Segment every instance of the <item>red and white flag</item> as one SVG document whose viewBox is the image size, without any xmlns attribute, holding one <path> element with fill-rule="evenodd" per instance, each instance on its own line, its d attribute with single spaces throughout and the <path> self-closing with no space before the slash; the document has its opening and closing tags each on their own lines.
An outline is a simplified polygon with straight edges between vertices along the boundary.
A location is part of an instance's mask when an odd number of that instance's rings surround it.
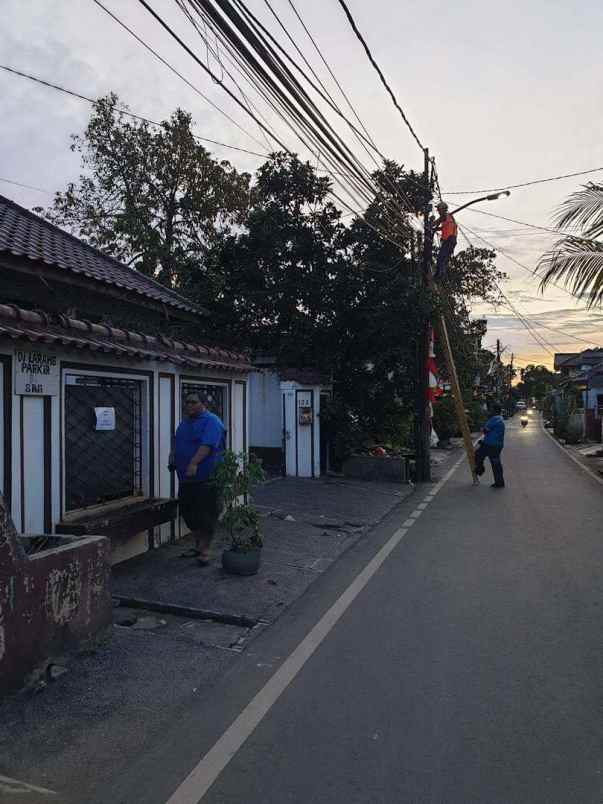
<svg viewBox="0 0 603 804">
<path fill-rule="evenodd" d="M 434 341 L 435 337 L 433 328 L 430 326 L 429 343 L 429 350 L 427 364 L 429 375 L 429 380 L 427 394 L 430 407 L 436 399 L 443 394 L 443 391 L 435 358 L 435 350 Z"/>
</svg>

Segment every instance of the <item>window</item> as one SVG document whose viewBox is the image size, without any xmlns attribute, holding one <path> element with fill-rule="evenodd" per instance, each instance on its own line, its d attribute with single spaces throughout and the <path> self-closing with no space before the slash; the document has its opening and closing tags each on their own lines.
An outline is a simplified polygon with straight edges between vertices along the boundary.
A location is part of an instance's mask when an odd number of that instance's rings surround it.
<svg viewBox="0 0 603 804">
<path fill-rule="evenodd" d="M 143 395 L 145 383 L 141 380 L 108 376 L 80 375 L 68 374 L 65 379 L 64 409 L 65 485 L 65 510 L 70 511 L 124 498 L 143 494 Z M 109 408 L 104 426 L 108 429 L 100 429 L 95 408 Z"/>
<path fill-rule="evenodd" d="M 206 395 L 208 400 L 208 409 L 222 420 L 227 427 L 228 404 L 227 391 L 227 385 L 206 384 L 199 382 L 183 381 L 181 388 L 182 412 L 184 415 L 184 402 L 188 394 L 193 393 L 201 393 Z"/>
</svg>

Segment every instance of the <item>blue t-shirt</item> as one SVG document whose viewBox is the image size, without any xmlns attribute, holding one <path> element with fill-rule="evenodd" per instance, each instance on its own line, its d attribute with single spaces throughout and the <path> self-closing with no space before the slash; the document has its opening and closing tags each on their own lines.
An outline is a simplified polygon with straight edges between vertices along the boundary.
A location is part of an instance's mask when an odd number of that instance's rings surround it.
<svg viewBox="0 0 603 804">
<path fill-rule="evenodd" d="M 180 482 L 189 479 L 195 479 L 200 481 L 209 479 L 213 473 L 216 466 L 222 461 L 224 456 L 226 435 L 224 426 L 221 420 L 209 411 L 205 411 L 195 419 L 185 418 L 178 427 L 175 436 L 175 464 Z M 186 471 L 192 458 L 201 446 L 207 446 L 211 448 L 210 454 L 198 465 L 195 478 L 186 478 Z"/>
<path fill-rule="evenodd" d="M 484 428 L 486 432 L 484 439 L 484 444 L 490 446 L 504 447 L 505 425 L 503 417 L 499 415 L 497 415 L 490 418 L 487 422 Z"/>
</svg>

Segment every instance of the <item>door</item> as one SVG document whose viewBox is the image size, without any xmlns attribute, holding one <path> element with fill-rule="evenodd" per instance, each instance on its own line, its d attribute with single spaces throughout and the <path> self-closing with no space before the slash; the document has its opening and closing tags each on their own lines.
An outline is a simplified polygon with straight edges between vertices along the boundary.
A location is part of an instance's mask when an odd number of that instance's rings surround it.
<svg viewBox="0 0 603 804">
<path fill-rule="evenodd" d="M 314 390 L 296 390 L 296 475 L 300 477 L 314 477 L 314 429 L 315 425 L 314 416 Z"/>
<path fill-rule="evenodd" d="M 284 474 L 288 476 L 296 476 L 296 442 L 295 391 L 289 390 L 282 393 L 283 438 Z"/>
</svg>

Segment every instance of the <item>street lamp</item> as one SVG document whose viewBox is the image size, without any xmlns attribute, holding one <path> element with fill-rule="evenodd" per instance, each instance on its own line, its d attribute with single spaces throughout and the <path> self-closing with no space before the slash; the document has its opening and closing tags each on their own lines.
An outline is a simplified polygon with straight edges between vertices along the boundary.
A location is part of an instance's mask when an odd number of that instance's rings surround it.
<svg viewBox="0 0 603 804">
<path fill-rule="evenodd" d="M 475 199 L 468 202 L 457 208 L 450 213 L 453 215 L 462 210 L 474 204 L 484 201 L 491 201 L 498 200 L 502 196 L 510 196 L 510 191 L 506 190 L 508 191 L 503 191 L 493 194 Z"/>
</svg>

